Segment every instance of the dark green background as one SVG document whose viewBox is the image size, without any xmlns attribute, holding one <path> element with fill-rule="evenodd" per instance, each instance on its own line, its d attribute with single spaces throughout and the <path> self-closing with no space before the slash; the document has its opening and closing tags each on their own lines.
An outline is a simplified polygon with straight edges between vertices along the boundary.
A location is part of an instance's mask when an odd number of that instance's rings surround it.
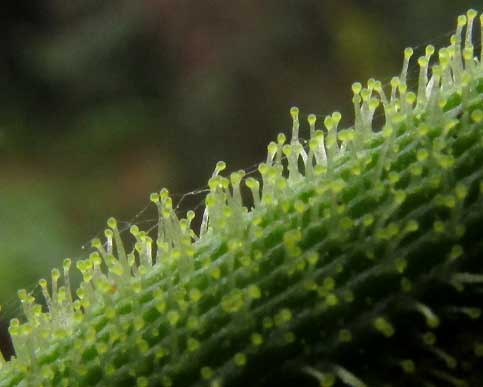
<svg viewBox="0 0 483 387">
<path fill-rule="evenodd" d="M 4 305 L 3 322 L 20 312 L 15 293 L 21 287 L 35 290 L 35 283 L 65 257 L 83 257 L 86 253 L 82 246 L 104 228 L 105 220 L 112 215 L 127 222 L 148 204 L 148 194 L 166 185 L 175 195 L 175 202 L 184 193 L 203 187 L 217 160 L 226 160 L 231 170 L 250 166 L 264 158 L 265 146 L 279 131 L 289 131 L 289 106 L 298 105 L 304 115 L 313 112 L 323 116 L 338 108 L 343 114 L 343 125 L 349 125 L 352 119 L 350 85 L 355 80 L 365 81 L 372 76 L 385 81 L 400 71 L 404 46 L 418 46 L 420 54 L 428 42 L 440 46 L 446 43 L 454 27 L 456 16 L 470 7 L 481 8 L 483 1 L 447 0 L 393 1 L 249 0 L 240 1 L 174 0 L 46 0 L 42 1 L 19 0 L 2 2 L 0 73 L 0 302 Z M 203 200 L 203 195 L 192 195 L 180 205 L 183 212 Z M 148 210 L 137 218 L 149 227 L 151 215 Z M 418 71 L 413 65 L 412 76 Z"/>
</svg>

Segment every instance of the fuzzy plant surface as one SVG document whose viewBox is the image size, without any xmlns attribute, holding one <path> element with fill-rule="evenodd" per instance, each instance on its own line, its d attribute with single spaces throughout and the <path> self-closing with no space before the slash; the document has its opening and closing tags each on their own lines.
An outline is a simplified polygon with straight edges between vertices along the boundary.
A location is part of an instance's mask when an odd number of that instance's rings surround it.
<svg viewBox="0 0 483 387">
<path fill-rule="evenodd" d="M 430 45 L 418 60 L 419 78 L 414 89 L 407 82 L 407 69 L 414 50 L 406 48 L 402 72 L 386 87 L 372 78 L 365 84 L 353 83 L 355 119 L 354 126 L 343 130 L 337 129 L 341 116 L 337 111 L 320 123 L 313 114 L 308 116 L 309 141 L 299 139 L 299 110 L 292 107 L 293 130 L 289 142 L 282 133 L 268 147 L 267 160 L 258 166 L 259 178 L 237 171 L 223 177 L 224 163 L 219 161 L 208 183 L 209 191 L 200 231 L 192 229 L 193 211 L 180 220 L 165 189 L 149 197 L 159 211 L 157 229 L 150 233 L 132 225 L 130 239 L 120 233 L 115 218 L 108 219 L 105 240 L 93 239 L 90 258 L 74 263 L 84 278 L 77 290 L 71 289 L 69 279 L 71 260 L 66 258 L 62 270 L 52 269 L 52 280 L 39 280 L 45 302 L 41 306 L 27 290 L 18 291 L 25 317 L 11 320 L 9 329 L 17 355 L 9 361 L 0 360 L 0 387 L 29 386 L 135 386 L 139 387 L 242 386 L 483 386 L 483 237 L 483 63 L 472 42 L 472 29 L 478 13 L 472 9 L 459 18 L 449 46 L 437 51 Z M 385 123 L 373 129 L 375 111 L 383 112 Z M 243 199 L 243 191 L 249 192 L 252 200 Z"/>
</svg>

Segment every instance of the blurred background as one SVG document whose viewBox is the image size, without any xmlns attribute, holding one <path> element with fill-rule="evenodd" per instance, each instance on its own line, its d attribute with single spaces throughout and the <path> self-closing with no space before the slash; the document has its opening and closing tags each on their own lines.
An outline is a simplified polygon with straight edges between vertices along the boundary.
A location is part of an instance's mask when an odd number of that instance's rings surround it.
<svg viewBox="0 0 483 387">
<path fill-rule="evenodd" d="M 323 115 L 339 109 L 344 115 L 343 124 L 349 126 L 352 119 L 350 84 L 373 77 L 386 81 L 400 71 L 404 46 L 418 46 L 421 53 L 426 44 L 445 45 L 453 31 L 456 16 L 470 7 L 481 9 L 483 1 L 451 0 L 404 1 L 398 0 L 246 0 L 240 1 L 150 0 L 47 0 L 41 1 L 5 0 L 0 18 L 0 303 L 4 306 L 0 318 L 0 345 L 7 356 L 11 353 L 5 331 L 7 320 L 21 313 L 15 291 L 22 287 L 36 292 L 37 279 L 45 276 L 66 257 L 85 258 L 89 240 L 102 231 L 109 215 L 128 222 L 147 205 L 149 193 L 165 186 L 175 195 L 175 202 L 184 194 L 203 187 L 217 160 L 226 160 L 230 170 L 249 167 L 264 158 L 267 143 L 280 131 L 288 132 L 291 125 L 288 109 L 293 105 L 299 106 L 303 115 L 314 112 Z M 204 199 L 202 194 L 187 196 L 179 208 L 184 212 Z M 151 225 L 147 211 L 135 220 Z"/>
</svg>

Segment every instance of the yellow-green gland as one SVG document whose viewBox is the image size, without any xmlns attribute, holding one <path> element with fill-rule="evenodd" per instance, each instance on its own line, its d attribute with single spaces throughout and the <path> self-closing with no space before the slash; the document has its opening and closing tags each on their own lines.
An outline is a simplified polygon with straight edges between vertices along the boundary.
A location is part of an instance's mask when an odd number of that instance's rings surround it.
<svg viewBox="0 0 483 387">
<path fill-rule="evenodd" d="M 260 179 L 240 171 L 223 176 L 227 164 L 218 162 L 209 183 L 205 209 L 200 230 L 191 228 L 194 212 L 178 215 L 166 188 L 149 196 L 159 212 L 159 223 L 153 233 L 131 226 L 133 244 L 122 239 L 115 218 L 109 218 L 104 241 L 93 239 L 90 258 L 75 263 L 84 280 L 75 292 L 70 289 L 71 260 L 64 260 L 63 271 L 52 269 L 51 282 L 39 280 L 45 306 L 36 303 L 34 296 L 25 290 L 18 292 L 25 318 L 12 320 L 9 329 L 18 357 L 9 363 L 0 358 L 0 387 L 31 386 L 178 386 L 297 385 L 309 376 L 323 387 L 341 384 L 361 387 L 367 384 L 399 386 L 424 385 L 480 385 L 483 329 L 481 324 L 483 269 L 481 264 L 483 215 L 483 68 L 480 59 L 474 60 L 470 29 L 477 13 L 470 11 L 458 19 L 458 30 L 451 40 L 451 46 L 438 52 L 430 45 L 419 59 L 419 86 L 412 92 L 406 81 L 412 49 L 405 50 L 403 72 L 385 88 L 377 80 L 352 85 L 356 121 L 352 127 L 340 130 L 341 113 L 328 114 L 321 125 L 314 114 L 308 116 L 309 145 L 302 147 L 300 109 L 291 108 L 292 139 L 282 134 L 267 148 L 267 162 L 259 165 Z M 377 129 L 371 118 L 381 104 L 387 120 Z M 246 184 L 253 198 L 249 210 L 240 191 Z M 440 61 L 435 68 L 431 65 L 436 56 Z"/>
</svg>

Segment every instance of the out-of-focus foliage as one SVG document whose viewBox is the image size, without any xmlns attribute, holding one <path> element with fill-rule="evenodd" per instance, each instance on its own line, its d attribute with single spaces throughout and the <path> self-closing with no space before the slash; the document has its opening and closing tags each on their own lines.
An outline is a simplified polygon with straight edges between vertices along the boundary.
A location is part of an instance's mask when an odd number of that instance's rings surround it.
<svg viewBox="0 0 483 387">
<path fill-rule="evenodd" d="M 56 193 L 50 192 L 52 188 L 36 184 L 35 194 L 22 186 L 6 187 L 2 190 L 2 200 L 0 204 L 0 210 L 3 219 L 9 219 L 8 223 L 0 221 L 0 243 L 2 247 L 1 255 L 2 263 L 2 281 L 0 281 L 0 297 L 2 304 L 11 303 L 18 307 L 17 300 L 12 300 L 12 285 L 24 283 L 31 287 L 35 287 L 40 272 L 43 276 L 47 275 L 50 265 L 58 265 L 59 261 L 58 256 L 65 253 L 69 247 L 66 243 L 69 237 L 68 226 L 63 218 L 55 201 Z M 28 235 L 28 238 L 21 238 L 20 235 Z"/>
<path fill-rule="evenodd" d="M 13 299 L 16 288 L 27 287 L 63 257 L 82 254 L 81 245 L 103 228 L 104 221 L 110 214 L 128 220 L 147 203 L 147 194 L 165 185 L 179 195 L 199 187 L 205 180 L 217 160 L 224 158 L 232 169 L 247 167 L 260 160 L 269 139 L 289 125 L 288 107 L 296 103 L 304 113 L 326 114 L 336 109 L 342 110 L 345 125 L 352 121 L 350 83 L 373 76 L 381 78 L 398 71 L 404 46 L 446 42 L 454 16 L 470 7 L 481 8 L 482 2 L 465 0 L 389 1 L 251 0 L 245 1 L 115 0 L 45 1 L 11 0 L 3 4 L 0 67 L 0 245 L 0 302 Z M 192 197 L 192 205 L 204 198 Z M 180 209 L 187 210 L 188 200 Z"/>
</svg>

